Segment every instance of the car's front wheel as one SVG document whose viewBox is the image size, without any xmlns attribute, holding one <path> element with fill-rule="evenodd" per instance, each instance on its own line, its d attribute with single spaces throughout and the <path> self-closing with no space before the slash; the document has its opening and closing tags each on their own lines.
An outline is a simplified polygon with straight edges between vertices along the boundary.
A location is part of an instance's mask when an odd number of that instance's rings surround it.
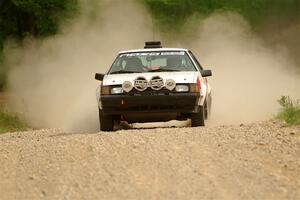
<svg viewBox="0 0 300 200">
<path fill-rule="evenodd" d="M 195 113 L 194 112 L 191 116 L 191 125 L 192 127 L 205 126 L 205 110 L 203 106 L 199 106 L 199 112 Z"/>
<path fill-rule="evenodd" d="M 114 122 L 113 117 L 112 115 L 104 115 L 102 110 L 100 108 L 99 110 L 99 114 L 100 130 L 103 131 L 113 131 L 114 126 Z"/>
</svg>

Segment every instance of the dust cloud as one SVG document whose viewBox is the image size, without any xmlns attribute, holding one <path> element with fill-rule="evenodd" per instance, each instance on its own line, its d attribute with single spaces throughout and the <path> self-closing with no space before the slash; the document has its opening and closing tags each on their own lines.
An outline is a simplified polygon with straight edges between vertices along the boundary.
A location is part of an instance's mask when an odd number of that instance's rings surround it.
<svg viewBox="0 0 300 200">
<path fill-rule="evenodd" d="M 133 1 L 111 1 L 107 0 L 100 3 L 96 1 L 83 3 L 82 17 L 55 37 L 40 42 L 29 40 L 23 48 L 12 51 L 13 48 L 7 47 L 9 51 L 7 62 L 11 69 L 9 76 L 9 90 L 12 108 L 16 111 L 22 113 L 33 127 L 61 128 L 67 131 L 99 131 L 99 126 L 95 90 L 99 83 L 93 79 L 95 72 L 103 72 L 108 68 L 117 52 L 123 49 L 139 48 L 143 46 L 144 41 L 153 39 L 151 18 L 143 6 Z M 208 68 L 213 69 L 213 76 L 210 80 L 213 90 L 213 111 L 210 125 L 223 124 L 244 123 L 268 119 L 276 114 L 279 108 L 276 100 L 282 95 L 289 95 L 300 98 L 300 76 L 292 57 L 281 47 L 269 48 L 260 37 L 254 34 L 246 21 L 238 15 L 230 13 L 224 14 L 214 14 L 200 22 L 187 24 L 186 28 L 192 35 L 193 40 L 188 40 L 184 37 L 175 43 L 184 44 L 179 46 L 191 48 L 198 56 L 201 63 Z"/>
<path fill-rule="evenodd" d="M 210 80 L 213 90 L 213 105 L 212 118 L 210 124 L 226 124 L 245 123 L 266 120 L 275 116 L 279 110 L 279 106 L 277 102 L 281 95 L 289 95 L 295 98 L 300 98 L 300 66 L 296 65 L 295 58 L 290 55 L 285 46 L 268 46 L 263 39 L 254 33 L 249 25 L 241 16 L 231 13 L 217 13 L 201 21 L 197 26 L 196 39 L 187 45 L 196 52 L 202 64 L 213 70 L 213 76 Z M 193 22 L 186 26 L 192 28 L 191 26 L 195 27 L 195 23 Z M 269 32 L 271 37 L 275 32 Z"/>
<path fill-rule="evenodd" d="M 99 82 L 93 79 L 96 72 L 105 72 L 110 66 L 118 51 L 129 48 L 140 48 L 144 46 L 144 41 L 152 39 L 151 18 L 144 9 L 142 5 L 130 0 L 125 3 L 120 0 L 108 1 L 110 0 L 94 1 L 89 1 L 82 1 L 82 16 L 74 23 L 69 25 L 58 35 L 52 38 L 41 41 L 37 41 L 29 40 L 22 49 L 17 49 L 7 46 L 6 51 L 7 58 L 6 64 L 10 66 L 9 81 L 9 86 L 8 91 L 11 97 L 10 102 L 14 111 L 21 113 L 31 126 L 38 128 L 61 128 L 66 131 L 99 131 L 98 113 L 95 92 Z"/>
</svg>

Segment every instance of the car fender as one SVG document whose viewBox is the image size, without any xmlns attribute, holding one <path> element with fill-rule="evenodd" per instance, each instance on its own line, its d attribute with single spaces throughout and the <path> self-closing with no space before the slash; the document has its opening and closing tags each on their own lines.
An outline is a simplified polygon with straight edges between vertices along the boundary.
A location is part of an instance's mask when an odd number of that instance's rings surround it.
<svg viewBox="0 0 300 200">
<path fill-rule="evenodd" d="M 96 89 L 96 97 L 98 105 L 99 108 L 102 109 L 101 96 L 100 97 L 101 91 L 101 85 L 99 85 Z"/>
<path fill-rule="evenodd" d="M 194 83 L 197 83 L 197 80 L 199 77 L 201 85 L 200 97 L 197 104 L 199 105 L 197 106 L 203 106 L 204 104 L 209 91 L 208 82 L 207 84 L 206 78 L 204 78 L 202 77 L 200 72 L 199 72 L 195 75 L 194 79 Z"/>
</svg>

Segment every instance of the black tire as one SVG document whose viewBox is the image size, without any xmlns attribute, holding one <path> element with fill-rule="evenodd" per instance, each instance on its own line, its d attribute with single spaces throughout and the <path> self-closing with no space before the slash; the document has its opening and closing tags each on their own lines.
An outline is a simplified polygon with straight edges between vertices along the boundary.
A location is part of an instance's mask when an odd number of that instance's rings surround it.
<svg viewBox="0 0 300 200">
<path fill-rule="evenodd" d="M 191 116 L 191 126 L 194 127 L 205 126 L 205 110 L 203 106 L 199 106 L 199 112 L 197 113 L 193 113 Z"/>
<path fill-rule="evenodd" d="M 211 113 L 212 109 L 211 111 L 212 103 L 212 98 L 211 94 L 209 94 L 207 102 L 207 110 L 208 116 L 207 114 L 207 119 L 209 119 L 211 115 Z"/>
<path fill-rule="evenodd" d="M 204 107 L 204 112 L 205 120 L 207 120 L 209 116 L 209 114 L 207 102 L 205 102 Z"/>
<path fill-rule="evenodd" d="M 99 109 L 99 114 L 100 130 L 103 131 L 113 131 L 114 126 L 114 122 L 113 117 L 112 115 L 104 115 L 102 111 L 102 110 Z"/>
</svg>

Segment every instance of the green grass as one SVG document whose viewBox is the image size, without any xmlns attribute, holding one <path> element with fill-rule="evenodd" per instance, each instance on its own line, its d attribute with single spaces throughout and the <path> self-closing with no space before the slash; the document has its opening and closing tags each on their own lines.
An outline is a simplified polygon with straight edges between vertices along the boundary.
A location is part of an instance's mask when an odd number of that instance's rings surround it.
<svg viewBox="0 0 300 200">
<path fill-rule="evenodd" d="M 0 134 L 3 133 L 9 132 L 22 131 L 26 130 L 27 128 L 26 124 L 18 117 L 14 114 L 12 114 L 5 110 L 4 108 L 0 107 Z"/>
<path fill-rule="evenodd" d="M 288 125 L 300 125 L 300 100 L 296 101 L 294 101 L 288 96 L 282 96 L 278 101 L 282 108 L 280 113 L 278 114 L 278 118 L 285 121 L 287 124 Z"/>
</svg>

